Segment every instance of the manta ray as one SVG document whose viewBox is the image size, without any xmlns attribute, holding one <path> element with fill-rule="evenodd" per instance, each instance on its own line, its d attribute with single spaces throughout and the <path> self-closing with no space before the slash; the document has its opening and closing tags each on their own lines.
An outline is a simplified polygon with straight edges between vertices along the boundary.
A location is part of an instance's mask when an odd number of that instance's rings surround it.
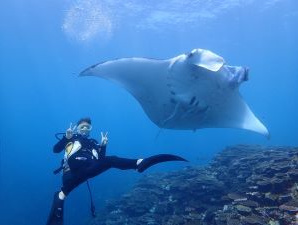
<svg viewBox="0 0 298 225">
<path fill-rule="evenodd" d="M 146 58 L 121 58 L 96 64 L 86 69 L 80 73 L 80 76 L 94 76 L 106 79 L 117 83 L 131 93 L 140 104 L 147 115 L 158 127 L 169 129 L 192 130 L 204 128 L 238 128 L 253 131 L 268 136 L 269 133 L 267 129 L 254 114 L 239 93 L 239 87 L 241 83 L 248 80 L 248 75 L 249 71 L 247 67 L 235 66 L 229 66 L 222 57 L 208 50 L 202 49 L 195 49 L 188 53 L 179 55 L 169 59 L 161 60 Z"/>
</svg>

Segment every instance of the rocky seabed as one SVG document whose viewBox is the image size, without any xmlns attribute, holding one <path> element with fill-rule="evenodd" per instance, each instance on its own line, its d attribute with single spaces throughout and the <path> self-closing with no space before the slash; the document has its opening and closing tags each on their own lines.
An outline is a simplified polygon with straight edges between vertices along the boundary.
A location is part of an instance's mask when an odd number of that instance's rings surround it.
<svg viewBox="0 0 298 225">
<path fill-rule="evenodd" d="M 266 225 L 298 225 L 298 147 L 270 147 L 239 145 L 228 147 L 218 154 L 207 167 L 189 167 L 182 170 L 168 173 L 151 174 L 143 177 L 130 192 L 122 196 L 120 200 L 109 202 L 103 210 L 99 212 L 97 218 L 91 221 L 89 225 Z"/>
</svg>

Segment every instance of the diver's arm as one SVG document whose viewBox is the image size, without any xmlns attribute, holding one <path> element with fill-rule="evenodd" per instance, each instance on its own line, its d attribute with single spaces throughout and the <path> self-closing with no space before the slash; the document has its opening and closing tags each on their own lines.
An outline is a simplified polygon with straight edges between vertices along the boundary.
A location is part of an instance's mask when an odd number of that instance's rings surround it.
<svg viewBox="0 0 298 225">
<path fill-rule="evenodd" d="M 106 147 L 108 143 L 108 132 L 101 132 L 101 143 L 99 149 L 100 155 L 104 157 L 105 157 L 106 153 Z"/>
<path fill-rule="evenodd" d="M 99 144 L 97 140 L 93 139 L 90 139 L 91 143 L 91 148 L 96 150 L 101 157 L 104 157 L 106 154 L 106 145 L 100 144 Z"/>
<path fill-rule="evenodd" d="M 100 147 L 98 149 L 100 156 L 105 157 L 106 153 L 106 145 L 100 145 Z"/>
<path fill-rule="evenodd" d="M 55 153 L 59 153 L 64 150 L 64 149 L 66 145 L 69 140 L 69 138 L 68 140 L 64 134 L 63 138 L 56 143 L 53 148 L 53 152 Z"/>
<path fill-rule="evenodd" d="M 55 153 L 59 153 L 64 150 L 66 145 L 69 141 L 69 140 L 73 139 L 73 136 L 77 136 L 74 133 L 77 126 L 76 125 L 72 126 L 72 123 L 70 123 L 70 127 L 66 130 L 65 135 L 63 135 L 63 138 L 56 143 L 53 148 L 53 152 Z"/>
</svg>

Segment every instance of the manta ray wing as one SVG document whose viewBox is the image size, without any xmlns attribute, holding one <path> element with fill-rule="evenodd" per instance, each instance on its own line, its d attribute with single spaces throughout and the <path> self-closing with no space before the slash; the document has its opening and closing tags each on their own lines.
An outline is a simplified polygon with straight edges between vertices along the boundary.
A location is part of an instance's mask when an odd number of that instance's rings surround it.
<svg viewBox="0 0 298 225">
<path fill-rule="evenodd" d="M 209 110 L 205 120 L 202 125 L 205 127 L 210 127 L 233 128 L 238 128 L 253 131 L 259 133 L 268 137 L 269 133 L 267 129 L 254 114 L 238 92 L 237 89 L 236 93 L 226 96 L 226 98 L 222 99 L 222 102 L 217 102 L 214 108 Z"/>
<path fill-rule="evenodd" d="M 164 116 L 171 113 L 166 104 L 170 97 L 170 92 L 167 86 L 167 77 L 163 75 L 167 73 L 169 61 L 165 60 L 160 60 L 141 58 L 122 58 L 97 64 L 88 68 L 79 74 L 82 76 L 97 76 L 117 83 L 128 91 L 137 99 L 148 116 L 156 125 L 161 126 Z"/>
<path fill-rule="evenodd" d="M 207 50 L 199 49 L 194 49 L 190 54 L 183 54 L 167 60 L 159 60 L 143 58 L 124 58 L 97 64 L 86 69 L 79 75 L 84 76 L 95 76 L 110 80 L 119 84 L 132 94 L 140 103 L 148 117 L 158 126 L 162 128 L 175 129 L 189 129 L 193 130 L 201 128 L 208 128 L 212 127 L 216 128 L 239 128 L 249 130 L 260 133 L 267 136 L 269 135 L 267 128 L 260 122 L 240 96 L 238 88 L 242 82 L 248 80 L 248 70 L 244 67 L 237 67 L 225 65 L 223 58 Z"/>
</svg>

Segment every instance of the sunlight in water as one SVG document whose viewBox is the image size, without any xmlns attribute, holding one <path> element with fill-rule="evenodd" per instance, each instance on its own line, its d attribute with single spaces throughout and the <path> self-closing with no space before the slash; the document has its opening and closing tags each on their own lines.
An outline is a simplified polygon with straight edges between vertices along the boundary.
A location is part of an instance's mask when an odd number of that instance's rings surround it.
<svg viewBox="0 0 298 225">
<path fill-rule="evenodd" d="M 107 38 L 111 35 L 112 29 L 112 25 L 111 21 L 107 12 L 108 12 L 99 1 L 95 0 L 80 0 L 73 4 L 70 8 L 66 13 L 62 27 L 64 31 L 69 37 L 79 41 L 88 41 L 93 39 L 96 37 Z"/>
<path fill-rule="evenodd" d="M 228 14 L 233 10 L 237 10 L 249 6 L 254 5 L 256 13 L 278 5 L 282 0 L 265 0 L 260 2 L 256 0 L 186 0 L 182 1 L 178 0 L 159 1 L 155 0 L 148 1 L 130 0 L 123 1 L 119 0 L 78 0 L 70 6 L 66 13 L 62 27 L 65 33 L 70 37 L 79 41 L 88 41 L 97 38 L 109 38 L 115 32 L 118 27 L 129 26 L 142 30 L 163 30 L 164 28 L 181 29 L 198 27 L 205 24 L 210 21 L 214 21 Z"/>
</svg>

